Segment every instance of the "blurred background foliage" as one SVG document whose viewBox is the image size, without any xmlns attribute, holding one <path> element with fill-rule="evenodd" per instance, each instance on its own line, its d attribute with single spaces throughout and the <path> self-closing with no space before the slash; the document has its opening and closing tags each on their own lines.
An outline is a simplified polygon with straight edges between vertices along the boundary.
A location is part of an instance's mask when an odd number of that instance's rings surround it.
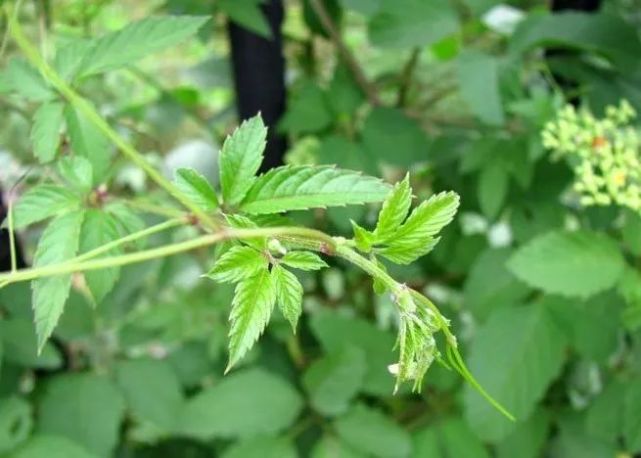
<svg viewBox="0 0 641 458">
<path fill-rule="evenodd" d="M 110 122 L 169 175 L 178 166 L 193 166 L 215 183 L 218 151 L 224 137 L 242 118 L 263 110 L 271 130 L 269 162 L 333 164 L 397 180 L 410 170 L 418 197 L 449 189 L 461 194 L 462 209 L 433 253 L 410 267 L 391 267 L 396 277 L 426 292 L 450 318 L 473 373 L 518 419 L 514 424 L 504 419 L 450 371 L 437 365 L 429 370 L 422 393 L 392 395 L 394 381 L 386 366 L 394 361 L 395 315 L 389 298 L 374 295 L 368 277 L 337 262 L 321 274 L 305 273 L 305 312 L 296 336 L 279 315 L 241 367 L 224 376 L 230 290 L 199 278 L 211 261 L 207 251 L 126 267 L 113 291 L 95 308 L 78 280 L 59 326 L 42 355 L 36 358 L 29 286 L 21 283 L 0 290 L 0 455 L 18 458 L 45 457 L 361 457 L 631 457 L 641 451 L 641 215 L 613 206 L 583 208 L 572 191 L 573 172 L 565 161 L 551 162 L 541 142 L 541 129 L 566 102 L 587 107 L 598 117 L 623 98 L 641 110 L 641 4 L 638 0 L 493 2 L 486 0 L 109 0 L 23 0 L 20 19 L 45 56 L 72 39 L 96 36 L 152 15 L 191 14 L 212 16 L 198 37 L 127 68 L 84 80 L 81 90 Z M 28 182 L 36 182 L 49 172 L 35 167 L 29 137 L 34 104 L 10 94 L 0 77 L 0 183 L 6 192 L 28 170 Z M 171 208 L 138 169 L 117 157 L 107 181 L 109 194 L 127 196 L 145 208 Z M 345 208 L 290 217 L 337 235 L 351 236 L 351 220 L 370 228 L 377 208 Z M 36 228 L 20 234 L 21 249 L 28 264 L 40 230 Z M 3 41 L 2 69 L 19 53 L 10 41 Z M 194 236 L 188 227 L 156 240 L 164 243 Z M 158 220 L 148 213 L 147 225 Z"/>
</svg>

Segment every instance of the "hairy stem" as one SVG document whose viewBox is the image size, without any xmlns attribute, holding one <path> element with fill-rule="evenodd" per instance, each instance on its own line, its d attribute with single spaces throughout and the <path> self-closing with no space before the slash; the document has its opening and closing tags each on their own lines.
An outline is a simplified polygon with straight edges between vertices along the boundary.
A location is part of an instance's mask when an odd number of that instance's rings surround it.
<svg viewBox="0 0 641 458">
<path fill-rule="evenodd" d="M 41 73 L 46 80 L 73 106 L 81 113 L 103 134 L 130 160 L 139 167 L 159 186 L 164 189 L 191 212 L 209 229 L 215 229 L 220 226 L 204 211 L 197 205 L 192 202 L 171 182 L 152 166 L 136 148 L 119 135 L 104 119 L 88 101 L 82 97 L 45 61 L 36 48 L 25 35 L 19 23 L 14 16 L 8 12 L 9 32 L 11 36 L 27 58 Z"/>
<path fill-rule="evenodd" d="M 123 255 L 109 257 L 101 259 L 84 261 L 75 259 L 61 263 L 35 268 L 24 269 L 6 274 L 0 274 L 0 287 L 12 283 L 33 280 L 39 278 L 83 271 L 95 270 L 132 264 L 173 255 L 212 245 L 223 240 L 235 239 L 239 240 L 255 238 L 288 236 L 321 240 L 325 243 L 329 240 L 334 245 L 333 239 L 324 233 L 311 229 L 296 227 L 276 227 L 272 228 L 242 229 L 228 228 L 190 240 L 146 250 Z"/>
</svg>

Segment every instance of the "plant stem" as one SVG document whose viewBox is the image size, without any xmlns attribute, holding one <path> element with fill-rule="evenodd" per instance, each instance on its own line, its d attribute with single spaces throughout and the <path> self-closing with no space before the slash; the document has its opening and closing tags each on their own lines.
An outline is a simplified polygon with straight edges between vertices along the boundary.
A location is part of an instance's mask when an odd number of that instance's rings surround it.
<svg viewBox="0 0 641 458">
<path fill-rule="evenodd" d="M 275 227 L 271 228 L 243 229 L 226 228 L 217 232 L 199 237 L 191 240 L 133 253 L 94 260 L 84 261 L 72 260 L 57 264 L 49 265 L 37 268 L 22 269 L 8 274 L 0 274 L 0 286 L 5 286 L 12 283 L 32 280 L 38 278 L 72 273 L 74 272 L 95 270 L 126 265 L 168 256 L 212 245 L 222 240 L 235 239 L 246 239 L 268 237 L 288 236 L 319 239 L 324 241 L 328 239 L 335 245 L 333 239 L 324 233 L 312 229 L 296 227 Z"/>
<path fill-rule="evenodd" d="M 133 233 L 119 239 L 113 241 L 82 254 L 66 262 L 81 262 L 98 256 L 122 245 L 154 234 L 186 223 L 185 218 L 175 218 Z"/>
<path fill-rule="evenodd" d="M 413 75 L 419 59 L 421 49 L 417 47 L 412 52 L 408 61 L 404 67 L 401 76 L 397 102 L 397 107 L 402 108 L 406 106 L 409 92 L 412 85 Z"/>
<path fill-rule="evenodd" d="M 8 220 L 8 224 L 10 256 L 11 272 L 15 272 L 17 269 L 17 261 L 15 239 L 14 226 L 12 206 L 12 192 L 10 192 L 8 198 L 8 202 L 7 209 L 8 213 L 7 216 Z"/>
<path fill-rule="evenodd" d="M 152 180 L 188 209 L 209 229 L 216 229 L 220 226 L 204 211 L 187 197 L 171 182 L 165 178 L 130 144 L 123 138 L 101 117 L 93 106 L 76 92 L 65 80 L 61 78 L 53 68 L 48 65 L 24 33 L 19 23 L 9 11 L 8 16 L 10 34 L 19 47 L 28 59 L 42 74 L 45 79 L 72 105 L 81 113 L 103 134 L 130 160 L 147 173 Z"/>
</svg>

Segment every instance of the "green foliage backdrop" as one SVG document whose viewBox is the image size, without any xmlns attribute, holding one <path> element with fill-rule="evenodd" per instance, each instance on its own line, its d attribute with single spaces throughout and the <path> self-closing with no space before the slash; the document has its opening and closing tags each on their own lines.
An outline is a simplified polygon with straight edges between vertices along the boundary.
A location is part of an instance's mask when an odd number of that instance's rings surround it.
<svg viewBox="0 0 641 458">
<path fill-rule="evenodd" d="M 288 89 L 287 112 L 275 128 L 290 139 L 287 164 L 259 176 L 267 130 L 259 117 L 239 121 L 235 116 L 226 20 L 272 38 L 259 0 L 78 1 L 0 1 L 0 182 L 9 211 L 2 226 L 15 228 L 20 246 L 32 268 L 0 274 L 0 455 L 12 458 L 181 457 L 420 457 L 453 458 L 518 457 L 603 458 L 636 456 L 641 450 L 641 145 L 635 111 L 641 110 L 641 6 L 638 1 L 604 0 L 598 12 L 550 12 L 543 2 L 380 0 L 285 0 L 284 41 Z"/>
</svg>

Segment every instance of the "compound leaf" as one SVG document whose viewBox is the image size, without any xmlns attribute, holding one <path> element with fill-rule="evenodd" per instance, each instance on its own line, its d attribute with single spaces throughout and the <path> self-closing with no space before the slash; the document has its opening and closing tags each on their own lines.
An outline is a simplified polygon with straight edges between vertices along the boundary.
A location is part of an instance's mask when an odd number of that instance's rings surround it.
<svg viewBox="0 0 641 458">
<path fill-rule="evenodd" d="M 282 257 L 280 261 L 284 264 L 290 267 L 302 270 L 310 271 L 311 270 L 319 270 L 328 266 L 319 256 L 314 253 L 305 251 L 290 251 Z"/>
<path fill-rule="evenodd" d="M 67 106 L 65 110 L 65 118 L 69 137 L 72 149 L 78 155 L 86 158 L 92 164 L 94 184 L 99 184 L 105 179 L 111 158 L 111 143 L 97 128 L 72 106 Z"/>
<path fill-rule="evenodd" d="M 241 202 L 256 179 L 256 174 L 263 160 L 263 154 L 266 143 L 267 130 L 260 115 L 258 115 L 243 122 L 225 141 L 219 157 L 220 180 L 222 188 L 224 202 L 228 205 L 235 205 Z"/>
<path fill-rule="evenodd" d="M 218 206 L 218 198 L 212 186 L 203 175 L 191 168 L 179 168 L 176 172 L 174 181 L 179 190 L 185 194 L 190 200 L 203 210 L 208 211 L 215 210 Z"/>
<path fill-rule="evenodd" d="M 60 102 L 48 102 L 41 105 L 35 113 L 31 130 L 30 137 L 33 144 L 34 152 L 40 163 L 45 163 L 53 160 L 58 148 L 60 137 L 60 131 L 62 126 L 64 105 Z"/>
<path fill-rule="evenodd" d="M 276 290 L 272 276 L 267 269 L 263 269 L 254 276 L 241 281 L 236 287 L 230 315 L 231 327 L 229 337 L 229 346 L 230 356 L 227 371 L 233 367 L 247 352 L 253 345 L 262 333 L 269 321 L 276 299 Z"/>
<path fill-rule="evenodd" d="M 364 176 L 357 172 L 329 167 L 299 166 L 284 166 L 271 170 L 258 178 L 247 194 L 241 206 L 242 211 L 252 214 L 278 213 L 293 210 L 302 210 L 312 208 L 322 208 L 383 201 L 387 195 L 390 187 L 379 179 L 374 177 Z"/>
<path fill-rule="evenodd" d="M 271 271 L 274 285 L 276 290 L 277 300 L 280 309 L 284 316 L 290 323 L 295 333 L 298 320 L 302 312 L 302 308 L 303 288 L 300 282 L 295 275 L 279 265 L 274 265 Z"/>
<path fill-rule="evenodd" d="M 235 246 L 230 249 L 219 258 L 214 266 L 206 275 L 213 280 L 220 282 L 237 282 L 256 275 L 259 271 L 267 269 L 268 263 L 267 259 L 259 252 L 255 249 L 247 246 Z"/>
<path fill-rule="evenodd" d="M 408 173 L 402 182 L 397 183 L 384 202 L 378 217 L 378 221 L 374 233 L 377 241 L 383 241 L 393 236 L 407 216 L 411 203 L 411 195 L 412 191 L 410 186 Z"/>
<path fill-rule="evenodd" d="M 184 16 L 151 17 L 132 23 L 117 31 L 108 34 L 95 40 L 88 49 L 80 66 L 80 76 L 87 76 L 118 68 L 134 62 L 148 55 L 174 45 L 195 34 L 208 19 L 208 17 Z"/>
<path fill-rule="evenodd" d="M 33 291 L 32 302 L 39 351 L 41 351 L 48 338 L 52 333 L 62 313 L 70 291 L 71 283 L 71 274 L 58 275 L 40 278 L 33 281 L 32 286 Z M 45 228 L 38 244 L 34 258 L 34 264 L 36 268 L 63 262 L 73 258 L 78 250 L 81 228 L 85 213 L 80 209 L 57 217 Z"/>
<path fill-rule="evenodd" d="M 14 215 L 14 228 L 19 229 L 61 213 L 79 208 L 80 204 L 80 197 L 67 189 L 59 186 L 44 184 L 33 187 L 28 190 L 18 201 L 13 209 Z"/>
</svg>

